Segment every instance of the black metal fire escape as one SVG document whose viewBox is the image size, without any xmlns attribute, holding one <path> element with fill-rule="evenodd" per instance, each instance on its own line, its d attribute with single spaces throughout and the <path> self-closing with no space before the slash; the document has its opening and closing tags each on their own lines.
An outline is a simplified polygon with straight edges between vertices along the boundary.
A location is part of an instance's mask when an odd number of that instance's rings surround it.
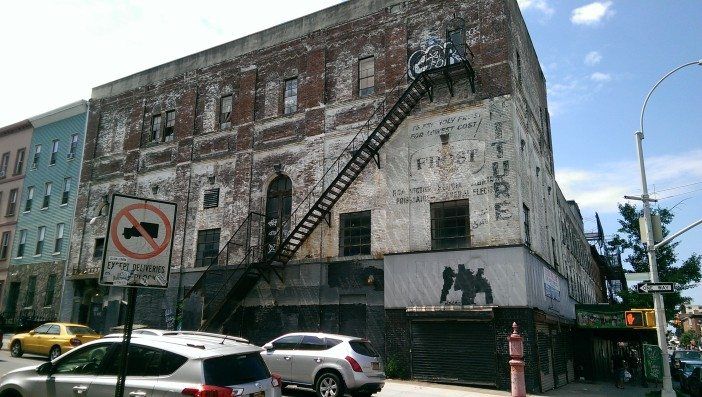
<svg viewBox="0 0 702 397">
<path fill-rule="evenodd" d="M 449 44 L 446 48 L 443 65 L 430 67 L 420 73 L 406 86 L 407 77 L 403 75 L 399 82 L 384 98 L 364 125 L 326 170 L 321 178 L 278 229 L 278 243 L 273 254 L 264 254 L 265 215 L 252 212 L 237 230 L 227 244 L 204 272 L 194 287 L 185 294 L 186 298 L 196 291 L 204 297 L 203 321 L 200 328 L 204 330 L 220 331 L 259 280 L 263 277 L 268 282 L 273 273 L 282 278 L 279 269 L 289 261 L 323 219 L 330 223 L 331 209 L 372 159 L 379 166 L 378 152 L 426 95 L 433 102 L 435 86 L 444 83 L 453 96 L 455 79 L 467 78 L 471 88 L 475 93 L 475 74 L 469 59 L 454 52 Z"/>
</svg>

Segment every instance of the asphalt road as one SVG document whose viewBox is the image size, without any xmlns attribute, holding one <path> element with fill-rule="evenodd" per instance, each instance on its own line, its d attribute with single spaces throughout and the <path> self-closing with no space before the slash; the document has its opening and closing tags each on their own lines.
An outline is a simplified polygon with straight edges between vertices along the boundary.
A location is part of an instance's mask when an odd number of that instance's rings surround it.
<svg viewBox="0 0 702 397">
<path fill-rule="evenodd" d="M 15 358 L 11 356 L 9 351 L 5 349 L 0 350 L 0 375 L 3 375 L 11 370 L 27 366 L 38 365 L 44 362 L 48 361 L 48 359 L 44 357 L 29 355 L 25 355 L 21 358 Z"/>
</svg>

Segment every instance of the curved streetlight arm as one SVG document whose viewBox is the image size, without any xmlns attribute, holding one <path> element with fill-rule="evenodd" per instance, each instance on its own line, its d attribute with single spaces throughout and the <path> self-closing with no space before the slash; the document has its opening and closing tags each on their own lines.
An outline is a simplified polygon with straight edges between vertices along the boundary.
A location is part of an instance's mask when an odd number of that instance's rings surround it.
<svg viewBox="0 0 702 397">
<path fill-rule="evenodd" d="M 643 135 L 644 129 L 643 127 L 644 123 L 644 113 L 649 99 L 656 88 L 668 77 L 677 71 L 685 67 L 694 65 L 698 65 L 702 66 L 702 58 L 701 60 L 693 61 L 679 66 L 669 72 L 660 79 L 652 88 L 647 95 L 644 101 L 641 112 L 640 119 L 640 130 Z"/>
<path fill-rule="evenodd" d="M 700 219 L 677 232 L 669 236 L 663 240 L 658 243 L 654 245 L 654 249 L 658 249 L 671 241 L 682 234 L 696 226 L 702 224 L 702 219 Z"/>
</svg>

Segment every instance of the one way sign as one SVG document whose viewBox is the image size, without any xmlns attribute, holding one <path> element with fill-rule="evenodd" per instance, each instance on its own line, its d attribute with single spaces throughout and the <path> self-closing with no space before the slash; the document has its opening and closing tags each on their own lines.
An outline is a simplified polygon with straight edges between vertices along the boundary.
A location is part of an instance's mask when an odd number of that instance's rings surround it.
<svg viewBox="0 0 702 397">
<path fill-rule="evenodd" d="M 637 285 L 637 292 L 642 293 L 670 293 L 674 292 L 674 283 L 668 282 L 662 282 L 656 283 L 648 282 L 646 283 L 641 283 Z"/>
</svg>

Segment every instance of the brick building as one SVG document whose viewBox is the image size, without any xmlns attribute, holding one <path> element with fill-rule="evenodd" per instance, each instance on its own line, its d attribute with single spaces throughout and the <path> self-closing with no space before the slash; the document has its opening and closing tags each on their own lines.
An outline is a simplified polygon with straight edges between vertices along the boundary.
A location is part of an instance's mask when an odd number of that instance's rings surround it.
<svg viewBox="0 0 702 397">
<path fill-rule="evenodd" d="M 574 303 L 596 303 L 605 299 L 600 274 L 585 237 L 578 208 L 564 198 L 554 179 L 552 148 L 544 78 L 516 2 L 503 0 L 459 1 L 419 1 L 353 0 L 93 89 L 62 316 L 104 330 L 119 323 L 126 294 L 121 288 L 99 286 L 97 280 L 107 224 L 106 207 L 110 194 L 121 193 L 176 202 L 178 206 L 169 288 L 164 291 L 140 290 L 135 321 L 153 326 L 221 330 L 262 343 L 288 331 L 314 330 L 367 336 L 398 367 L 416 379 L 510 387 L 506 339 L 513 321 L 519 322 L 526 338 L 528 389 L 545 391 L 574 379 L 569 331 L 575 318 Z"/>
<path fill-rule="evenodd" d="M 17 214 L 16 237 L 11 248 L 12 256 L 8 279 L 7 301 L 5 307 L 5 319 L 24 328 L 38 322 L 56 320 L 58 315 L 63 276 L 69 249 L 69 238 L 74 217 L 78 180 L 82 155 L 87 112 L 87 101 L 81 100 L 36 116 L 29 119 L 33 129 L 28 155 L 23 155 L 26 171 L 23 187 L 16 193 L 15 202 L 12 206 L 12 212 Z"/>
<path fill-rule="evenodd" d="M 0 162 L 0 213 L 2 217 L 0 224 L 0 306 L 4 312 L 5 304 L 3 297 L 7 283 L 7 276 L 11 258 L 11 252 L 16 230 L 18 212 L 17 205 L 22 190 L 26 169 L 27 148 L 29 147 L 33 129 L 32 125 L 29 120 L 26 120 L 0 128 L 0 146 L 4 148 Z"/>
</svg>

